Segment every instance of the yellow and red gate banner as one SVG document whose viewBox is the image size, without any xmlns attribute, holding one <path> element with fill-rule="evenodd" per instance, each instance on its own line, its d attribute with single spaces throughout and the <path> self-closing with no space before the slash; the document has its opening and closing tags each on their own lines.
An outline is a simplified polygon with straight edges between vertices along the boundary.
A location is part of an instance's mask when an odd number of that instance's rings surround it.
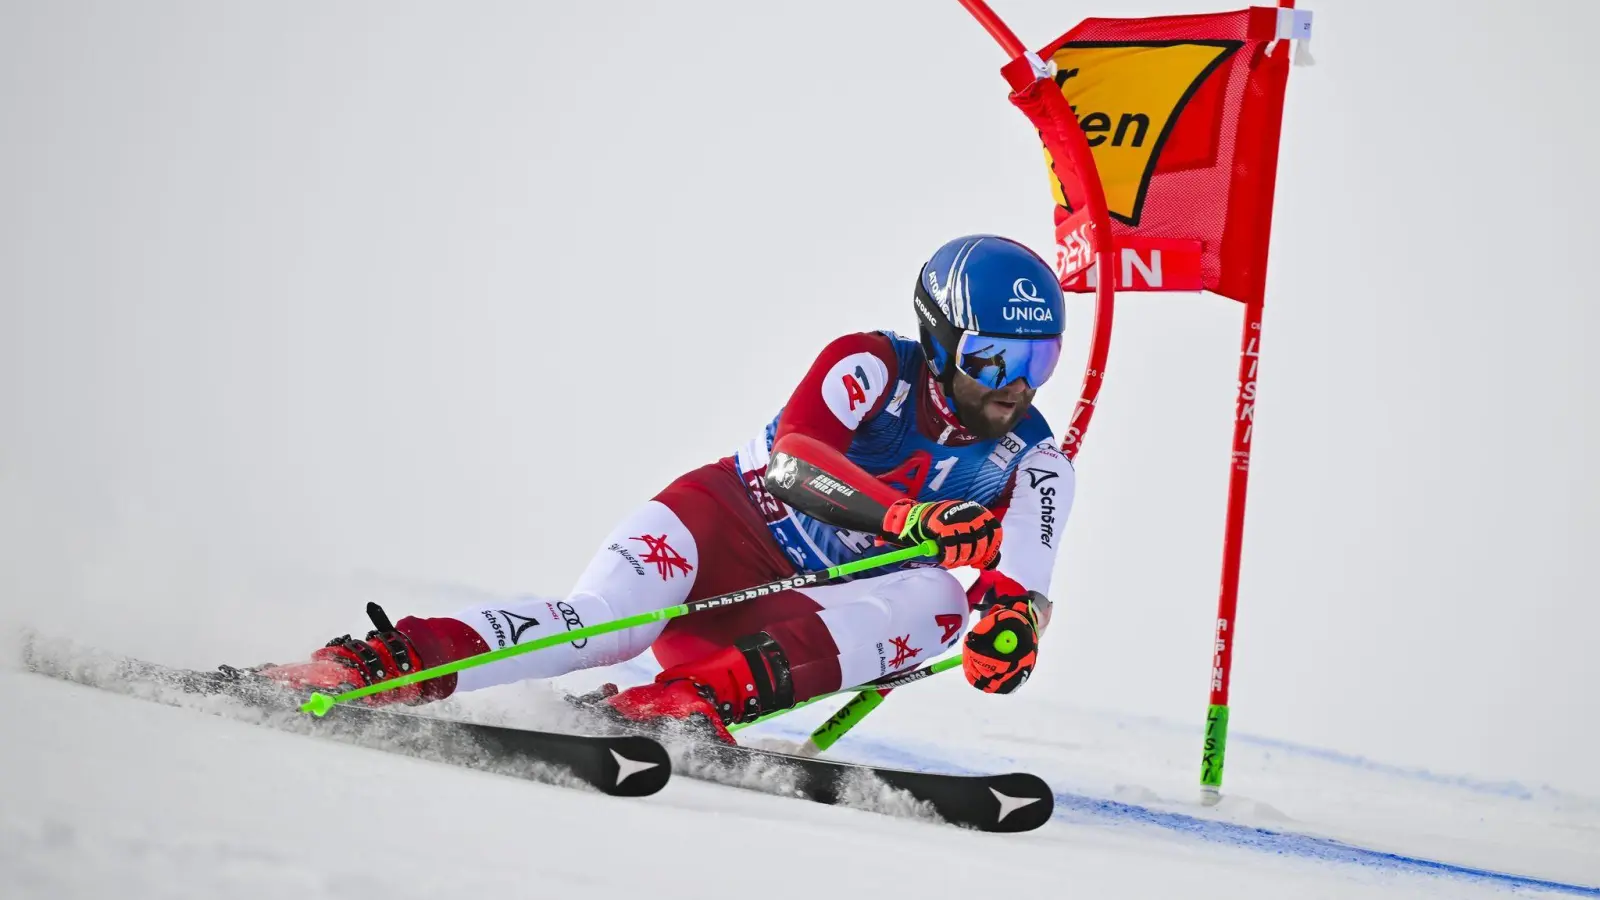
<svg viewBox="0 0 1600 900">
<path fill-rule="evenodd" d="M 1088 18 L 1037 54 L 1055 67 L 1053 76 L 1086 139 L 1100 177 L 1119 263 L 1112 273 L 1117 290 L 1208 290 L 1246 303 L 1263 291 L 1284 95 L 1291 55 L 1286 37 L 1296 37 L 1297 10 L 1252 8 L 1226 13 L 1130 19 Z M 1058 272 L 1068 290 L 1091 291 L 1100 274 L 1076 247 L 1072 173 L 1060 173 L 1047 149 L 1056 208 Z M 1306 31 L 1310 16 L 1301 14 Z"/>
</svg>

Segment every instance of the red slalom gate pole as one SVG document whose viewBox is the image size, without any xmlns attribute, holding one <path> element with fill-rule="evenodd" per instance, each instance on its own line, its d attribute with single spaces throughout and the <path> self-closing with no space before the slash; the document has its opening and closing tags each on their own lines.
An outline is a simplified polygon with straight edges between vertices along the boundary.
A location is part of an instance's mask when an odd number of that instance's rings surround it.
<svg viewBox="0 0 1600 900">
<path fill-rule="evenodd" d="M 1232 659 L 1237 642 L 1236 622 L 1247 494 L 1261 346 L 1261 335 L 1275 185 L 1275 175 L 1255 195 L 1254 221 L 1259 222 L 1263 237 L 1255 244 L 1251 268 L 1258 276 L 1242 298 L 1246 302 L 1241 338 L 1235 424 L 1223 553 L 1223 564 L 1213 648 L 1213 663 L 1201 765 L 1201 803 L 1210 806 L 1220 801 L 1228 733 Z M 1266 171 L 1276 173 L 1283 111 L 1281 97 L 1278 102 L 1260 110 L 1251 131 L 1263 135 L 1262 161 Z M 1267 56 L 1274 67 L 1287 67 L 1287 48 L 1277 59 Z M 1281 8 L 1294 8 L 1295 0 L 1278 0 Z"/>
<path fill-rule="evenodd" d="M 1229 692 L 1244 531 L 1244 526 L 1259 359 L 1263 302 L 1259 295 L 1246 304 L 1245 322 L 1242 331 L 1236 412 L 1218 612 L 1215 628 L 1213 665 L 1201 771 L 1201 801 L 1207 806 L 1219 802 L 1224 768 L 1229 716 Z"/>
<path fill-rule="evenodd" d="M 1118 261 L 1115 249 L 1097 250 L 1095 266 L 1098 276 L 1093 326 L 1094 334 L 1078 402 L 1061 442 L 1061 451 L 1073 462 L 1081 446 L 1081 440 L 1092 416 L 1102 384 L 1109 353 L 1109 336 L 1113 320 L 1115 284 L 1111 276 Z"/>
<path fill-rule="evenodd" d="M 1093 157 L 1065 100 L 1060 100 L 1056 114 L 1073 123 L 1075 138 L 1066 148 L 1066 156 L 1083 179 L 1091 221 L 1096 233 L 1095 267 L 1098 273 L 1092 342 L 1079 398 L 1068 426 L 1060 442 L 1062 451 L 1071 461 L 1075 459 L 1096 404 L 1109 354 L 1109 340 L 1114 308 L 1116 252 L 1111 240 L 1110 222 Z M 982 0 L 958 0 L 961 4 L 983 27 L 1013 62 L 1028 56 L 1036 74 L 1042 61 L 1032 55 L 1008 25 Z M 1020 89 L 1021 85 L 1013 81 L 1013 87 Z"/>
<path fill-rule="evenodd" d="M 962 5 L 985 29 L 1000 45 L 1009 58 L 1014 59 L 1022 56 L 1027 52 L 1026 48 L 1011 29 L 994 13 L 984 0 L 960 0 Z"/>
</svg>

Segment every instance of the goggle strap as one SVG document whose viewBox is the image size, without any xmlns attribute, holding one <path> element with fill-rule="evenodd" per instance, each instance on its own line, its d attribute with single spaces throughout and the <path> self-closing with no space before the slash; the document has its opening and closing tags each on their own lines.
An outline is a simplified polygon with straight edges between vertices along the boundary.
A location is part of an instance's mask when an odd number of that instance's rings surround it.
<svg viewBox="0 0 1600 900">
<path fill-rule="evenodd" d="M 918 275 L 914 295 L 919 322 L 930 330 L 936 343 L 945 349 L 947 355 L 951 357 L 947 369 L 953 371 L 957 364 L 956 356 L 962 334 L 949 319 L 927 291 L 924 285 L 922 273 Z"/>
</svg>

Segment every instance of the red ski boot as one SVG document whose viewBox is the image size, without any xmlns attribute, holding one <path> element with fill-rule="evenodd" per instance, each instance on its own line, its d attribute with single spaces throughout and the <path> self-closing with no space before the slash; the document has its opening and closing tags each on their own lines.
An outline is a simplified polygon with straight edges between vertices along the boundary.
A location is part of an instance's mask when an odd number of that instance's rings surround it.
<svg viewBox="0 0 1600 900">
<path fill-rule="evenodd" d="M 735 743 L 726 726 L 735 722 L 752 721 L 766 713 L 794 706 L 794 692 L 787 658 L 777 642 L 764 632 L 738 639 L 732 646 L 695 661 L 663 670 L 653 682 L 601 698 L 616 715 L 631 721 L 652 724 L 703 719 L 717 739 L 730 744 Z"/>
<path fill-rule="evenodd" d="M 298 691 L 309 690 L 338 693 L 380 682 L 489 650 L 479 635 L 468 626 L 450 618 L 423 619 L 407 616 L 395 627 L 377 603 L 368 603 L 367 611 L 375 627 L 363 642 L 346 635 L 334 639 L 313 653 L 309 661 L 295 664 L 262 666 L 254 670 L 256 675 Z M 396 703 L 417 704 L 441 699 L 453 693 L 458 678 L 453 674 L 371 695 L 363 700 L 373 707 Z"/>
</svg>

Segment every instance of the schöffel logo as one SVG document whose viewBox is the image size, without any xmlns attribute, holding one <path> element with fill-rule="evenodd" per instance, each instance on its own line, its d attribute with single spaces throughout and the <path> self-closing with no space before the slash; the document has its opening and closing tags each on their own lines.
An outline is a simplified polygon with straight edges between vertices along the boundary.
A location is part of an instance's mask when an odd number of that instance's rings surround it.
<svg viewBox="0 0 1600 900">
<path fill-rule="evenodd" d="M 538 625 L 538 621 L 530 616 L 523 616 L 504 610 L 499 610 L 499 614 L 504 618 L 511 629 L 510 639 L 512 644 L 518 644 L 522 635 L 529 629 Z"/>
<path fill-rule="evenodd" d="M 1208 77 L 1242 45 L 1236 41 L 1192 41 L 1184 42 L 1073 42 L 1063 45 L 1050 57 L 1057 67 L 1056 83 L 1072 108 L 1093 155 L 1103 186 L 1110 216 L 1128 225 L 1138 226 L 1150 180 L 1159 166 L 1165 172 L 1215 165 L 1215 130 L 1221 117 L 1222 87 L 1214 84 L 1178 130 L 1175 126 L 1204 86 Z M 1051 174 L 1058 204 L 1066 206 L 1059 182 Z"/>
<path fill-rule="evenodd" d="M 1032 467 L 1023 468 L 1023 472 L 1029 476 L 1029 488 L 1037 488 L 1045 481 L 1058 477 L 1058 473 L 1052 470 Z"/>
<path fill-rule="evenodd" d="M 493 611 L 487 610 L 480 610 L 481 615 L 487 620 L 496 638 L 496 643 L 499 648 L 505 648 L 507 645 L 507 638 L 505 630 Z"/>
</svg>

